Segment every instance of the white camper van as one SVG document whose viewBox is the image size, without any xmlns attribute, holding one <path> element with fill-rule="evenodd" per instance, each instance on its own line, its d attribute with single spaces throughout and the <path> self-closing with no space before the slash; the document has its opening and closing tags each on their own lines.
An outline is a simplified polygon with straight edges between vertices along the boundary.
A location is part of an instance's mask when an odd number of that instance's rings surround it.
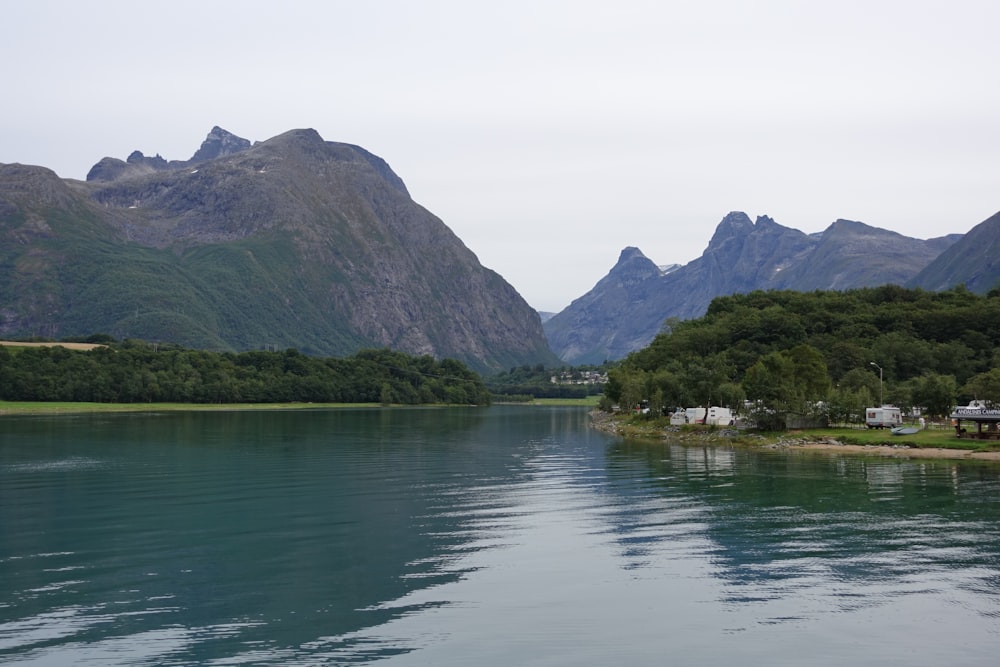
<svg viewBox="0 0 1000 667">
<path fill-rule="evenodd" d="M 882 406 L 880 407 L 870 407 L 866 409 L 866 416 L 865 423 L 868 428 L 894 428 L 902 425 L 902 418 L 900 408 L 889 406 Z"/>
</svg>

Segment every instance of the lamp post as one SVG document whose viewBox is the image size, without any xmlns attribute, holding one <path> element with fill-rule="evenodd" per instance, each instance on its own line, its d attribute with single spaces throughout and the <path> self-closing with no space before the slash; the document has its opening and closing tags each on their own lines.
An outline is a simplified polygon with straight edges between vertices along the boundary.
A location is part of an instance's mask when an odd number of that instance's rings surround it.
<svg viewBox="0 0 1000 667">
<path fill-rule="evenodd" d="M 884 405 L 883 396 L 883 371 L 882 367 L 873 361 L 869 364 L 879 369 L 880 385 L 880 407 Z"/>
</svg>

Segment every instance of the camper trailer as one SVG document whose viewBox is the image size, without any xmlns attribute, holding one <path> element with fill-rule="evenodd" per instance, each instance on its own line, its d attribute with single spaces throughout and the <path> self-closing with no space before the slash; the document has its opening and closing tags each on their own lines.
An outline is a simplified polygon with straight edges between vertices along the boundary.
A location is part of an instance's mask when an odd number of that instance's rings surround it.
<svg viewBox="0 0 1000 667">
<path fill-rule="evenodd" d="M 900 409 L 896 407 L 886 406 L 880 407 L 870 407 L 866 409 L 866 416 L 865 423 L 868 428 L 893 428 L 902 425 L 902 418 Z"/>
<path fill-rule="evenodd" d="M 732 412 L 728 407 L 710 406 L 706 415 L 703 423 L 718 426 L 728 426 L 734 424 Z"/>
<path fill-rule="evenodd" d="M 716 406 L 712 406 L 707 409 L 703 407 L 689 408 L 677 408 L 675 412 L 670 415 L 670 425 L 701 424 L 724 426 L 732 425 L 734 422 L 734 416 L 729 408 Z"/>
<path fill-rule="evenodd" d="M 705 424 L 706 409 L 702 407 L 697 407 L 695 408 L 687 408 L 685 411 L 685 416 L 688 424 Z"/>
</svg>

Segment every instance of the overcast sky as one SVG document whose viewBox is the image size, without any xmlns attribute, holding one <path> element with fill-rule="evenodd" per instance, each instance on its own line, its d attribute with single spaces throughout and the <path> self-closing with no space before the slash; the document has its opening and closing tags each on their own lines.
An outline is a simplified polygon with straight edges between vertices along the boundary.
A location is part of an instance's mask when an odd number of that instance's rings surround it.
<svg viewBox="0 0 1000 667">
<path fill-rule="evenodd" d="M 1000 209 L 1000 4 L 994 0 L 682 1 L 605 0 L 478 2 L 474 0 L 190 1 L 12 0 L 3 6 L 0 161 L 44 165 L 66 178 L 81 178 L 104 155 L 123 159 L 134 150 L 188 160 L 214 125 L 256 142 L 295 128 L 315 128 L 326 140 L 356 143 L 385 159 L 407 185 L 414 199 L 444 221 L 487 266 L 499 272 L 538 310 L 558 311 L 589 290 L 614 265 L 622 248 L 635 245 L 657 264 L 686 263 L 700 256 L 720 220 L 733 209 L 812 233 L 843 217 L 920 238 L 965 232 Z"/>
</svg>

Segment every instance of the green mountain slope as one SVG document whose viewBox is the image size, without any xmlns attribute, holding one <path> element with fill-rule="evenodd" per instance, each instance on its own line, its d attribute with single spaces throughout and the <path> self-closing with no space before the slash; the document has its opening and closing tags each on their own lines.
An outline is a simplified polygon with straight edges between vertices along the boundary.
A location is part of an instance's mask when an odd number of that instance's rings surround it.
<svg viewBox="0 0 1000 667">
<path fill-rule="evenodd" d="M 208 150 L 211 159 L 171 162 L 134 153 L 127 163 L 106 158 L 93 168 L 87 182 L 63 181 L 46 168 L 0 164 L 0 336 L 70 337 L 98 332 L 219 350 L 293 347 L 309 354 L 344 355 L 365 347 L 387 347 L 415 354 L 456 358 L 479 370 L 495 370 L 526 363 L 557 363 L 546 344 L 539 317 L 501 276 L 481 266 L 474 255 L 441 221 L 411 199 L 403 183 L 381 159 L 356 146 L 325 141 L 313 130 L 294 130 L 248 148 L 236 140 L 229 150 Z M 215 128 L 208 138 L 219 145 L 231 135 Z"/>
</svg>

